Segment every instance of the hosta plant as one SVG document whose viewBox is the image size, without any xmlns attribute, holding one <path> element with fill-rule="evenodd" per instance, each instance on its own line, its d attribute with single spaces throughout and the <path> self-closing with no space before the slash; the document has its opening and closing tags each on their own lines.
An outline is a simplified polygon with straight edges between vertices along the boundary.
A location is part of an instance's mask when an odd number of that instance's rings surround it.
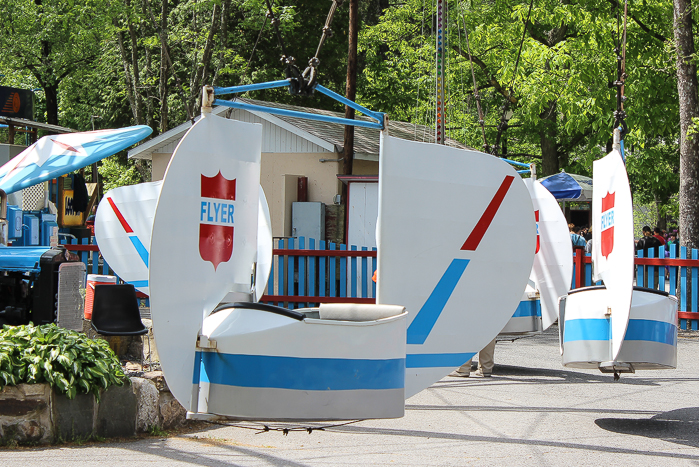
<svg viewBox="0 0 699 467">
<path fill-rule="evenodd" d="M 30 325 L 14 326 L 4 325 L 0 333 L 0 390 L 6 385 L 16 385 L 22 383 L 47 383 L 58 392 L 66 395 L 69 399 L 73 399 L 79 391 L 83 393 L 93 393 L 99 400 L 100 388 L 105 389 L 111 385 L 123 385 L 126 380 L 123 370 L 117 357 L 109 347 L 106 341 L 89 339 L 84 334 L 58 327 L 54 324 L 36 326 Z"/>
</svg>

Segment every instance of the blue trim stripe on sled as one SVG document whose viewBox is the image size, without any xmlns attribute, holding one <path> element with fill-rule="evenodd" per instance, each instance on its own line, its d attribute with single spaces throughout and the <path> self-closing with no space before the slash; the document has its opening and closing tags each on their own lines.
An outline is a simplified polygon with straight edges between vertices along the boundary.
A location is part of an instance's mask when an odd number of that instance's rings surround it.
<svg viewBox="0 0 699 467">
<path fill-rule="evenodd" d="M 648 341 L 661 343 L 676 346 L 677 332 L 676 326 L 670 323 L 666 322 L 651 320 L 637 320 L 631 319 L 629 322 L 624 340 L 631 341 Z M 565 322 L 564 331 L 564 342 L 568 342 L 585 340 L 590 341 L 606 341 L 610 339 L 609 321 L 606 319 L 578 319 Z"/>
<path fill-rule="evenodd" d="M 522 300 L 519 304 L 514 314 L 513 313 L 513 317 L 533 317 L 531 316 L 541 317 L 541 305 L 539 300 Z"/>
<path fill-rule="evenodd" d="M 407 354 L 406 359 L 406 368 L 437 368 L 448 367 L 452 368 L 460 366 L 470 360 L 476 353 L 444 353 L 442 354 Z"/>
<path fill-rule="evenodd" d="M 232 354 L 226 354 L 215 352 L 196 352 L 193 384 L 201 382 L 232 386 L 288 389 L 299 390 L 362 390 L 400 389 L 405 387 L 405 358 L 380 360 L 315 358 L 306 358 Z"/>
</svg>

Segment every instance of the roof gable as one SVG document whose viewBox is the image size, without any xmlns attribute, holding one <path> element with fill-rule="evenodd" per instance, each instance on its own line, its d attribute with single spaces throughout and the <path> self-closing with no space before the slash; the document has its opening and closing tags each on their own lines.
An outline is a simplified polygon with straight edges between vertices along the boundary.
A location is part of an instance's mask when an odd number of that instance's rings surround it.
<svg viewBox="0 0 699 467">
<path fill-rule="evenodd" d="M 259 111 L 232 109 L 222 106 L 213 108 L 212 114 L 243 121 L 263 124 L 264 141 L 262 151 L 266 153 L 283 152 L 342 152 L 344 143 L 344 125 L 279 115 L 275 115 Z M 192 122 L 186 122 L 128 151 L 128 158 L 151 159 L 153 153 L 172 153 L 182 137 L 191 126 Z M 354 145 L 355 157 L 361 159 L 378 160 L 380 135 L 380 130 L 355 126 L 355 140 Z M 389 135 L 404 139 L 431 143 L 435 142 L 433 130 L 425 126 L 403 122 L 389 120 Z M 329 116 L 344 117 L 341 113 L 337 112 L 241 98 L 237 98 L 238 101 L 257 105 Z M 458 148 L 467 149 L 465 145 L 451 139 L 447 139 L 447 145 Z M 356 116 L 357 119 L 371 121 L 368 117 Z M 279 143 L 284 139 L 284 144 Z M 197 116 L 195 121 L 201 117 Z"/>
</svg>

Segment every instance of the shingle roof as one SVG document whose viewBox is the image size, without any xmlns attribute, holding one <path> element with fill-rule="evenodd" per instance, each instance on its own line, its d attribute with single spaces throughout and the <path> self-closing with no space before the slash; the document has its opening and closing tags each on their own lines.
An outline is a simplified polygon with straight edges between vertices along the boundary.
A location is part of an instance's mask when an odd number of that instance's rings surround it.
<svg viewBox="0 0 699 467">
<path fill-rule="evenodd" d="M 305 131 L 331 143 L 341 151 L 344 145 L 344 125 L 317 121 L 279 115 L 274 116 Z M 391 120 L 389 119 L 388 133 L 392 136 L 413 141 L 419 141 L 431 143 L 435 143 L 434 130 L 426 126 Z M 355 134 L 354 149 L 355 153 L 369 154 L 378 156 L 379 152 L 380 130 L 355 126 Z M 344 117 L 343 113 L 325 110 L 274 103 L 243 98 L 238 98 L 237 101 L 268 107 L 275 107 L 283 109 L 337 117 Z M 447 139 L 447 145 L 463 149 L 471 149 L 454 139 Z M 367 117 L 358 114 L 355 118 L 367 121 L 375 121 Z"/>
<path fill-rule="evenodd" d="M 274 115 L 272 116 L 333 145 L 338 151 L 342 151 L 344 144 L 344 125 L 281 115 Z M 138 158 L 149 158 L 154 152 L 172 142 L 180 139 L 191 126 L 191 122 L 186 122 L 130 150 L 127 156 Z M 389 135 L 408 140 L 435 143 L 434 130 L 425 126 L 404 122 L 389 120 Z M 354 152 L 358 154 L 378 157 L 379 152 L 380 130 L 355 126 L 355 133 Z M 256 105 L 337 117 L 344 117 L 343 113 L 331 111 L 242 98 L 236 98 L 237 101 Z M 446 145 L 463 149 L 470 149 L 458 141 L 447 138 Z M 213 109 L 214 114 L 221 115 L 230 109 L 222 105 Z M 370 121 L 374 120 L 357 114 L 356 119 Z M 255 112 L 261 118 L 265 118 L 265 114 Z"/>
</svg>

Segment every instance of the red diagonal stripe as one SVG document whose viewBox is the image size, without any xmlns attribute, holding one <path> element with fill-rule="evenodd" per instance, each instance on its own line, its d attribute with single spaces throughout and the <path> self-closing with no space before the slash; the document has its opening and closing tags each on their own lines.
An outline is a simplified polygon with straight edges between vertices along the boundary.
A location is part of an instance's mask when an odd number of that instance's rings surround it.
<svg viewBox="0 0 699 467">
<path fill-rule="evenodd" d="M 126 233 L 132 233 L 133 231 L 128 223 L 125 219 L 116 205 L 110 197 L 106 197 L 110 205 L 114 211 L 123 228 L 125 229 Z"/>
<path fill-rule="evenodd" d="M 61 141 L 52 139 L 51 141 L 56 144 L 72 152 L 78 153 L 78 150 L 68 144 Z"/>
<path fill-rule="evenodd" d="M 490 225 L 514 179 L 514 176 L 506 176 L 496 193 L 471 233 L 461 248 L 461 250 L 475 251 Z"/>
</svg>

